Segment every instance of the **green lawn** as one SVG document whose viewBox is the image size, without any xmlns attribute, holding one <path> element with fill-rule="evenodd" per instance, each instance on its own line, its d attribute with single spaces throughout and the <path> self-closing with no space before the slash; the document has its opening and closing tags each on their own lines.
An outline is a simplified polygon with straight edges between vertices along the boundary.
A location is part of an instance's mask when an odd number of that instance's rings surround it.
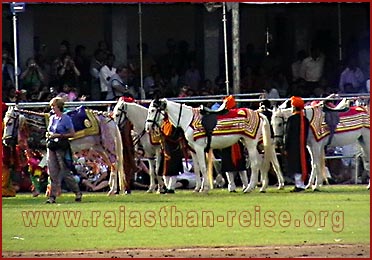
<svg viewBox="0 0 372 260">
<path fill-rule="evenodd" d="M 57 199 L 57 204 L 44 204 L 45 197 L 32 198 L 30 194 L 19 194 L 14 198 L 2 198 L 2 251 L 80 250 L 85 249 L 108 249 L 132 247 L 169 247 L 214 246 L 282 245 L 305 244 L 331 244 L 370 243 L 370 194 L 364 185 L 343 186 L 335 185 L 322 187 L 322 192 L 289 193 L 291 186 L 280 192 L 271 186 L 266 194 L 260 194 L 257 190 L 250 194 L 237 193 L 232 195 L 225 190 L 216 189 L 207 194 L 195 194 L 188 190 L 180 190 L 175 194 L 162 195 L 146 193 L 142 191 L 134 191 L 132 195 L 109 197 L 102 193 L 84 193 L 83 203 L 74 203 L 74 194 L 64 194 Z"/>
</svg>

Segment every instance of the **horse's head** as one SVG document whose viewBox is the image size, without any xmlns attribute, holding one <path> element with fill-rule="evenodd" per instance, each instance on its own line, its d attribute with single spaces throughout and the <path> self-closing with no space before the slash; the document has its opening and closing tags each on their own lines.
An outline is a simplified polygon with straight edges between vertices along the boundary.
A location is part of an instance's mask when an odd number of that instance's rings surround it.
<svg viewBox="0 0 372 260">
<path fill-rule="evenodd" d="M 7 146 L 15 146 L 17 143 L 18 136 L 19 120 L 19 116 L 20 114 L 18 109 L 14 107 L 10 106 L 7 111 L 3 120 L 3 133 L 2 140 L 4 145 Z"/>
<path fill-rule="evenodd" d="M 271 123 L 271 124 L 273 128 L 274 136 L 274 142 L 276 147 L 278 148 L 282 148 L 284 141 L 285 130 L 287 118 L 285 116 L 282 108 L 275 108 L 275 106 L 272 112 Z"/>
<path fill-rule="evenodd" d="M 115 122 L 119 127 L 119 128 L 123 127 L 123 126 L 125 122 L 128 118 L 127 117 L 128 103 L 125 101 L 123 97 L 121 97 L 118 101 L 113 110 L 113 117 Z"/>
<path fill-rule="evenodd" d="M 148 133 L 156 128 L 160 128 L 160 126 L 165 116 L 165 112 L 167 105 L 167 100 L 165 99 L 154 99 L 150 104 L 145 125 L 145 129 Z"/>
</svg>

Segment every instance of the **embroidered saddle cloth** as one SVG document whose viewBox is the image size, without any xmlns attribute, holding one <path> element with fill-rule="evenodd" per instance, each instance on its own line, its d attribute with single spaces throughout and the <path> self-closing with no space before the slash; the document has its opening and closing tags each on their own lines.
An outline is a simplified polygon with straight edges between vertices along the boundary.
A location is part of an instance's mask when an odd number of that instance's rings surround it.
<svg viewBox="0 0 372 260">
<path fill-rule="evenodd" d="M 350 107 L 349 111 L 339 113 L 340 120 L 335 131 L 335 134 L 342 132 L 353 131 L 365 127 L 370 129 L 370 117 L 368 112 L 365 107 Z M 310 128 L 314 135 L 317 141 L 319 141 L 325 137 L 330 134 L 329 128 L 325 121 L 325 116 L 320 107 L 313 108 L 313 116 L 310 122 Z"/>
<path fill-rule="evenodd" d="M 256 138 L 257 130 L 259 126 L 260 120 L 258 112 L 245 108 L 238 108 L 236 109 L 232 109 L 226 114 L 217 116 L 217 123 L 213 129 L 212 134 L 213 136 L 235 134 L 241 134 L 247 136 L 251 138 Z M 194 109 L 194 118 L 192 122 L 191 121 L 191 126 L 194 130 L 194 140 L 206 137 L 206 133 L 205 129 L 202 125 L 202 116 L 199 109 Z"/>
</svg>

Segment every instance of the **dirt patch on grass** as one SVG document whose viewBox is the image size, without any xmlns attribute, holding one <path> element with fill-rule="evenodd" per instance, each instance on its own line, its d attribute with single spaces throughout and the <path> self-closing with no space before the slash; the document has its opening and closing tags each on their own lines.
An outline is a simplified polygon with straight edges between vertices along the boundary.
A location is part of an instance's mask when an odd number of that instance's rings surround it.
<svg viewBox="0 0 372 260">
<path fill-rule="evenodd" d="M 213 247 L 203 248 L 199 247 L 183 248 L 172 248 L 141 249 L 133 248 L 129 249 L 84 251 L 79 251 L 63 252 L 59 251 L 55 252 L 3 252 L 1 257 L 22 257 L 33 258 L 37 257 L 74 258 L 173 258 L 177 257 L 188 258 L 198 257 L 221 258 L 268 258 L 266 257 L 279 258 L 307 257 L 311 258 L 315 257 L 326 258 L 370 258 L 370 245 L 366 244 L 344 245 L 334 245 L 322 244 L 319 245 L 276 246 L 238 247 Z"/>
</svg>

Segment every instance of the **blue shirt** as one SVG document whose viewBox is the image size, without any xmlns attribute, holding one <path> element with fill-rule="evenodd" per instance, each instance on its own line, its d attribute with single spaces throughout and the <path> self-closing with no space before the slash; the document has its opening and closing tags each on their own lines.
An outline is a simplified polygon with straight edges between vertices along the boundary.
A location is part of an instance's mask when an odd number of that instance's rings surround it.
<svg viewBox="0 0 372 260">
<path fill-rule="evenodd" d="M 52 133 L 65 134 L 70 133 L 68 132 L 74 131 L 74 127 L 72 121 L 72 119 L 66 114 L 62 114 L 61 118 L 57 118 L 56 115 L 52 115 L 50 118 L 49 122 L 48 131 Z"/>
</svg>

